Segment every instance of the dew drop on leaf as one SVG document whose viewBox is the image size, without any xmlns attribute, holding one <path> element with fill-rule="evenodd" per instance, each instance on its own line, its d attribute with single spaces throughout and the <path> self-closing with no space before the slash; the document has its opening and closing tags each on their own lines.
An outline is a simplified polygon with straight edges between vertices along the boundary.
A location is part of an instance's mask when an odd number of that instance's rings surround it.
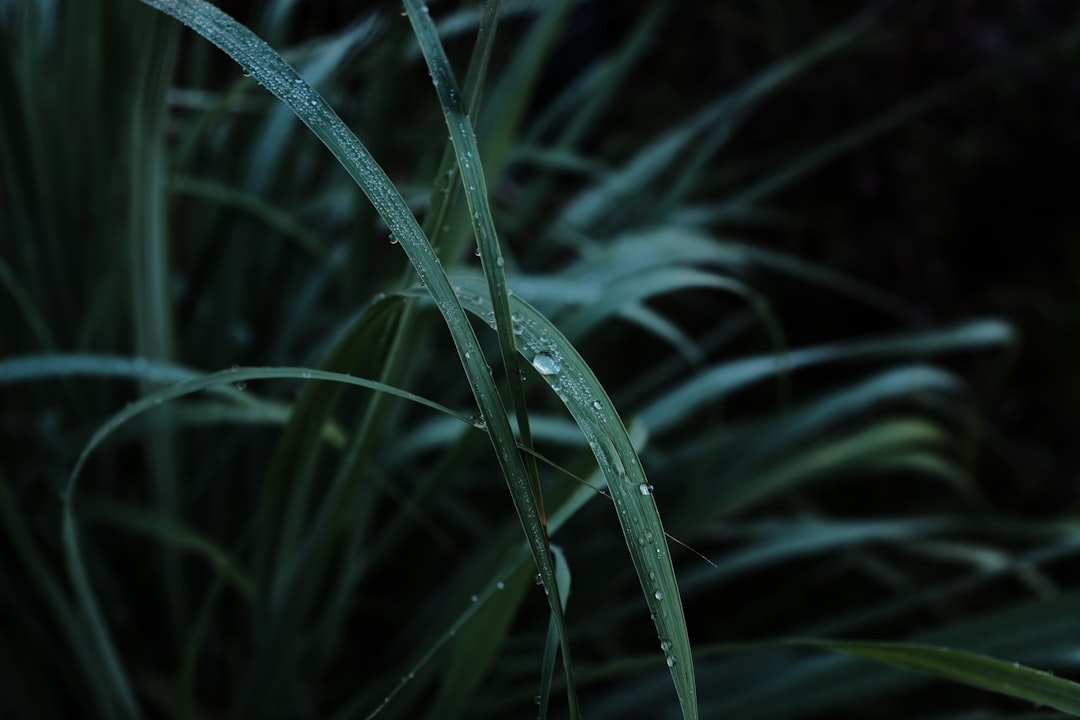
<svg viewBox="0 0 1080 720">
<path fill-rule="evenodd" d="M 555 375 L 560 372 L 561 367 L 556 357 L 546 351 L 542 351 L 534 356 L 532 363 L 534 367 L 541 375 L 548 376 Z"/>
</svg>

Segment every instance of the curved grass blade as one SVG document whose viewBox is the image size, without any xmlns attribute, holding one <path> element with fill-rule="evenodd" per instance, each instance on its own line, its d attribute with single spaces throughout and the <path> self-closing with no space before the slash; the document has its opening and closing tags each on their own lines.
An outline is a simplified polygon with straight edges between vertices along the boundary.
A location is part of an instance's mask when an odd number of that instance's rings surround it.
<svg viewBox="0 0 1080 720">
<path fill-rule="evenodd" d="M 514 328 L 518 350 L 551 387 L 570 412 L 588 441 L 607 482 L 633 563 L 659 635 L 661 649 L 671 673 L 684 718 L 698 718 L 694 667 L 682 603 L 666 538 L 653 493 L 627 431 L 606 392 L 575 348 L 542 314 L 516 296 L 511 298 L 513 311 L 519 318 Z M 490 322 L 490 305 L 484 285 L 476 278 L 456 278 L 459 296 L 467 309 Z"/>
<path fill-rule="evenodd" d="M 149 384 L 177 383 L 203 377 L 206 373 L 172 363 L 131 357 L 88 354 L 51 353 L 46 355 L 19 356 L 0 361 L 0 385 L 12 383 L 67 379 L 75 377 L 100 377 L 139 380 Z M 180 425 L 192 425 L 222 423 L 247 424 L 285 424 L 295 411 L 292 404 L 264 398 L 230 385 L 220 385 L 205 389 L 210 393 L 228 398 L 229 404 L 215 402 L 191 403 L 177 407 L 170 421 Z M 343 443 L 343 431 L 332 418 L 321 426 L 321 434 L 324 440 L 337 447 Z"/>
<path fill-rule="evenodd" d="M 1050 707 L 1072 716 L 1080 716 L 1080 684 L 1060 677 L 1013 662 L 1008 662 L 983 654 L 954 648 L 916 643 L 813 640 L 798 639 L 785 644 L 835 651 L 871 660 L 909 671 L 928 675 L 1028 701 L 1040 706 Z"/>
<path fill-rule="evenodd" d="M 753 290 L 742 282 L 719 274 L 676 265 L 656 268 L 652 271 L 621 278 L 607 286 L 596 302 L 583 306 L 564 323 L 560 324 L 566 334 L 575 337 L 585 336 L 587 332 L 627 306 L 631 306 L 668 293 L 693 289 L 704 289 L 728 292 L 760 307 L 761 301 Z"/>
<path fill-rule="evenodd" d="M 216 7 L 202 0 L 141 0 L 183 22 L 225 52 L 299 117 L 334 155 L 367 196 L 410 259 L 421 282 L 426 285 L 449 330 L 472 391 L 486 423 L 496 456 L 536 563 L 547 589 L 549 606 L 560 626 L 571 713 L 576 718 L 578 711 L 564 618 L 556 594 L 557 582 L 541 515 L 486 358 L 435 252 L 397 189 L 368 151 L 325 100 L 263 40 Z"/>
<path fill-rule="evenodd" d="M 970 322 L 953 328 L 828 344 L 791 351 L 785 356 L 786 370 L 790 371 L 828 362 L 960 351 L 1007 344 L 1013 340 L 1014 334 L 1010 326 L 999 320 L 988 319 Z M 662 432 L 685 419 L 693 411 L 717 397 L 774 375 L 780 370 L 778 357 L 770 355 L 747 358 L 714 366 L 693 377 L 642 410 L 641 417 L 651 432 Z"/>
<path fill-rule="evenodd" d="M 253 381 L 279 379 L 322 380 L 346 384 L 386 393 L 430 408 L 454 417 L 466 423 L 472 424 L 472 419 L 452 409 L 413 393 L 377 382 L 345 374 L 297 367 L 263 368 L 238 367 L 209 374 L 172 385 L 139 399 L 115 414 L 96 430 L 82 451 L 76 464 L 70 475 L 65 495 L 70 500 L 75 491 L 81 471 L 89 457 L 106 439 L 122 426 L 136 417 L 158 407 L 170 400 L 225 385 L 244 384 Z"/>
<path fill-rule="evenodd" d="M 0 360 L 0 385 L 11 383 L 78 377 L 112 377 L 139 380 L 149 383 L 170 383 L 181 382 L 199 376 L 199 372 L 173 363 L 136 357 L 84 354 L 48 353 L 50 354 L 21 356 Z"/>
<path fill-rule="evenodd" d="M 453 145 L 478 248 L 492 303 L 501 356 L 506 374 L 522 444 L 531 451 L 532 441 L 519 361 L 511 331 L 512 325 L 504 263 L 488 198 L 486 183 L 475 134 L 461 98 L 456 79 L 427 9 L 420 0 L 405 0 L 405 6 L 437 92 Z M 526 454 L 524 464 L 540 514 L 541 523 L 547 525 L 536 464 L 531 455 Z"/>
<path fill-rule="evenodd" d="M 934 423 L 912 417 L 903 417 L 898 419 L 881 421 L 840 439 L 826 439 L 762 472 L 723 490 L 717 498 L 712 512 L 723 514 L 735 513 L 787 489 L 819 479 L 828 479 L 860 469 L 865 470 L 868 465 L 907 451 L 944 444 L 948 437 L 944 429 Z M 951 466 L 946 466 L 946 479 L 956 478 Z"/>
<path fill-rule="evenodd" d="M 702 265 L 718 265 L 733 273 L 747 274 L 760 270 L 781 273 L 799 281 L 813 284 L 850 297 L 898 318 L 907 318 L 913 315 L 912 308 L 900 298 L 829 268 L 815 264 L 791 255 L 724 239 L 719 239 L 689 228 L 668 225 L 624 234 L 609 244 L 596 249 L 574 266 L 574 272 L 606 276 L 612 273 L 622 274 L 654 267 L 658 261 L 656 247 L 664 248 L 663 262 L 668 264 L 683 263 L 698 267 Z"/>
</svg>

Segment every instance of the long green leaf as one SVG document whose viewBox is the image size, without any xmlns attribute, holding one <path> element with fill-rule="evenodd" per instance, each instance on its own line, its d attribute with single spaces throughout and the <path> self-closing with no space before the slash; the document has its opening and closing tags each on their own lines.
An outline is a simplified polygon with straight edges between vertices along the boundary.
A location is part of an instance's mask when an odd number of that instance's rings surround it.
<svg viewBox="0 0 1080 720">
<path fill-rule="evenodd" d="M 1080 684 L 1015 662 L 1007 662 L 984 654 L 953 648 L 916 643 L 812 640 L 793 640 L 788 644 L 842 652 L 918 673 L 925 674 L 1016 698 L 1059 710 L 1072 716 L 1080 716 Z"/>
</svg>

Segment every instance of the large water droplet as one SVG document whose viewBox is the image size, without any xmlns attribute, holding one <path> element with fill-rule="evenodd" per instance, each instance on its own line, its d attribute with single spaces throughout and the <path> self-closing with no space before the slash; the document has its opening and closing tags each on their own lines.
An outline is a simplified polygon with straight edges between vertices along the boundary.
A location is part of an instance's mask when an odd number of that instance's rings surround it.
<svg viewBox="0 0 1080 720">
<path fill-rule="evenodd" d="M 666 660 L 666 663 L 669 668 L 673 668 L 676 663 L 676 658 L 673 656 L 668 656 Z"/>
<path fill-rule="evenodd" d="M 654 594 L 655 599 L 659 601 L 663 599 L 664 596 L 662 592 L 663 591 L 657 590 Z"/>
<path fill-rule="evenodd" d="M 652 486 L 644 483 L 639 485 L 639 490 L 642 496 L 646 496 L 650 495 L 652 490 Z"/>
<path fill-rule="evenodd" d="M 672 648 L 672 643 L 668 640 L 661 640 L 661 649 L 665 654 L 670 652 Z"/>
<path fill-rule="evenodd" d="M 560 363 L 556 357 L 547 351 L 542 351 L 534 356 L 532 363 L 534 367 L 541 375 L 548 376 L 555 375 L 559 373 L 561 369 Z"/>
</svg>

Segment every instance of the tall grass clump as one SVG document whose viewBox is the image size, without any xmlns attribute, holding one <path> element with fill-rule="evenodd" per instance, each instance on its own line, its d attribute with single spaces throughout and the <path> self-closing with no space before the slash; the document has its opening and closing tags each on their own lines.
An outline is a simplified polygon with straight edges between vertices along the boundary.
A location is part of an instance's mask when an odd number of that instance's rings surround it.
<svg viewBox="0 0 1080 720">
<path fill-rule="evenodd" d="M 1001 369 L 1015 340 L 1011 326 L 992 317 L 917 329 L 904 301 L 810 261 L 729 238 L 733 229 L 770 218 L 766 201 L 836 155 L 885 133 L 942 98 L 917 98 L 727 187 L 723 154 L 759 104 L 820 65 L 857 54 L 879 20 L 865 13 L 654 133 L 655 118 L 631 142 L 589 143 L 607 127 L 634 122 L 622 101 L 677 15 L 660 4 L 632 17 L 620 40 L 537 102 L 564 30 L 590 3 L 487 2 L 449 10 L 412 0 L 340 23 L 325 9 L 279 0 L 222 10 L 201 0 L 15 0 L 1 4 L 0 90 L 4 207 L 0 286 L 3 449 L 0 465 L 4 638 L 0 646 L 0 712 L 5 717 L 683 717 L 823 717 L 854 706 L 877 718 L 916 711 L 998 718 L 992 692 L 1076 715 L 1078 686 L 1037 669 L 1073 667 L 1080 596 L 1057 588 L 1040 566 L 1075 552 L 1076 526 L 1032 523 L 997 512 L 981 492 L 974 464 L 985 436 L 975 393 L 958 374 L 963 367 Z M 879 318 L 880 332 L 789 346 L 790 313 L 769 299 L 776 286 L 834 298 Z M 902 691 L 913 701 L 879 705 Z"/>
</svg>

